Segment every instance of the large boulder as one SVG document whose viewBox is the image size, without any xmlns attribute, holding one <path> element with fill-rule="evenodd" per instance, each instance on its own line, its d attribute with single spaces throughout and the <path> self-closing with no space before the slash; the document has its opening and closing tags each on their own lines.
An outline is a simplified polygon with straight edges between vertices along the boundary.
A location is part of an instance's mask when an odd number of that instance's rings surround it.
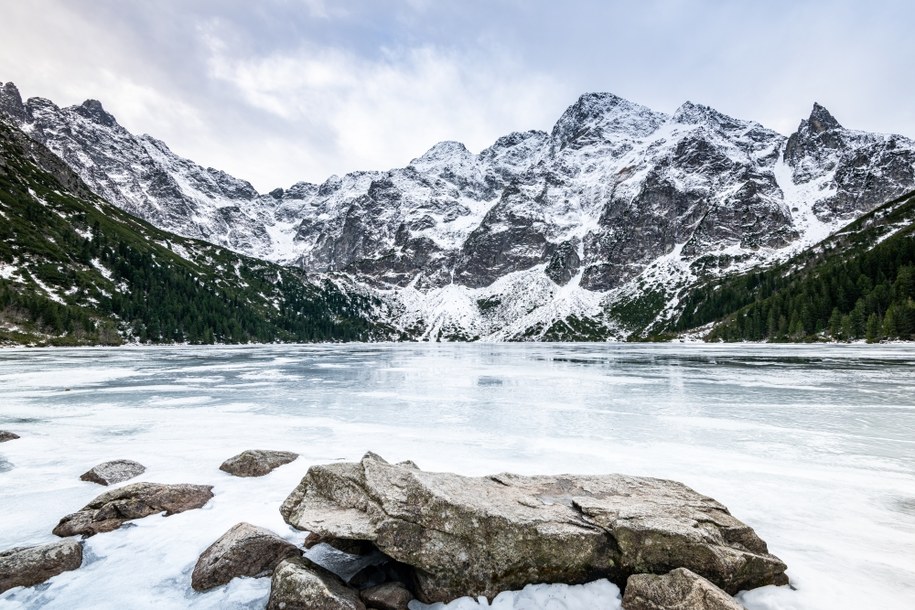
<svg viewBox="0 0 915 610">
<path fill-rule="evenodd" d="M 123 482 L 140 475 L 145 472 L 146 468 L 141 464 L 131 460 L 121 459 L 106 462 L 99 464 L 80 476 L 81 480 L 95 483 L 106 486 Z"/>
<path fill-rule="evenodd" d="M 582 583 L 606 577 L 621 586 L 634 573 L 663 573 L 685 566 L 730 592 L 771 584 L 786 584 L 785 564 L 771 554 L 752 529 L 732 516 L 723 505 L 675 481 L 617 475 L 583 476 L 522 476 L 505 474 L 483 477 L 465 477 L 453 474 L 424 472 L 411 465 L 392 465 L 370 452 L 359 462 L 313 466 L 280 508 L 285 520 L 293 526 L 329 538 L 369 541 L 395 560 L 413 566 L 417 597 L 426 602 L 447 601 L 464 595 L 493 597 L 502 590 L 520 589 L 530 583 Z"/>
<path fill-rule="evenodd" d="M 19 547 L 0 552 L 0 593 L 17 586 L 33 586 L 61 573 L 79 568 L 82 562 L 82 546 L 78 541 L 70 539 L 38 546 L 30 547 Z"/>
<path fill-rule="evenodd" d="M 220 470 L 239 477 L 253 477 L 264 476 L 276 468 L 291 462 L 298 458 L 298 454 L 293 452 L 264 450 L 247 450 L 226 460 L 220 466 Z"/>
<path fill-rule="evenodd" d="M 725 592 L 706 579 L 685 568 L 678 568 L 665 575 L 645 574 L 637 574 L 629 577 L 622 602 L 623 610 L 746 610 Z"/>
<path fill-rule="evenodd" d="M 287 558 L 301 555 L 301 551 L 293 544 L 266 529 L 242 522 L 235 525 L 201 554 L 192 573 L 192 586 L 195 590 L 204 591 L 227 583 L 235 577 L 244 576 L 255 577 L 269 575 L 280 562 Z"/>
<path fill-rule="evenodd" d="M 19 435 L 5 430 L 0 430 L 0 442 L 6 442 L 11 440 L 20 439 Z"/>
<path fill-rule="evenodd" d="M 124 522 L 164 512 L 166 516 L 201 507 L 213 497 L 212 486 L 184 484 L 164 484 L 140 482 L 107 492 L 97 497 L 78 512 L 63 517 L 52 532 L 59 536 L 81 535 L 88 537 L 98 533 L 111 531 L 121 526 Z"/>
<path fill-rule="evenodd" d="M 349 587 L 332 574 L 303 558 L 289 558 L 279 564 L 273 574 L 267 610 L 367 610 L 356 590 Z"/>
</svg>

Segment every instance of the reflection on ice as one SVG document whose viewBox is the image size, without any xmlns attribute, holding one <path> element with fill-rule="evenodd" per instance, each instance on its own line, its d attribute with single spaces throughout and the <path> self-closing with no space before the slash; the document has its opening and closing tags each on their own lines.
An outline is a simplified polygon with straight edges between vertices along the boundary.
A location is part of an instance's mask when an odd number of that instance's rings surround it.
<svg viewBox="0 0 915 610">
<path fill-rule="evenodd" d="M 86 542 L 87 562 L 80 570 L 58 576 L 42 587 L 12 590 L 0 596 L 0 608 L 262 608 L 269 589 L 268 579 L 241 579 L 202 595 L 190 590 L 190 573 L 199 553 L 234 524 L 243 520 L 269 528 L 299 544 L 305 536 L 284 524 L 277 508 L 312 463 L 357 459 L 369 448 L 394 461 L 412 459 L 425 469 L 477 475 L 510 470 L 524 474 L 620 472 L 676 479 L 719 500 L 755 529 L 787 564 L 796 590 L 766 587 L 740 597 L 749 610 L 875 607 L 903 610 L 915 594 L 915 349 L 905 346 L 439 345 L 338 345 L 0 351 L 0 426 L 23 437 L 0 445 L 0 549 L 50 541 L 56 520 L 93 499 L 101 489 L 77 478 L 99 462 L 127 457 L 147 466 L 143 481 L 213 484 L 215 497 L 203 510 L 138 520 L 135 527 L 93 537 Z M 550 587 L 504 597 L 518 608 L 573 607 L 578 595 L 596 595 L 593 607 L 618 607 L 614 585 L 594 583 L 583 589 Z M 295 451 L 303 457 L 261 479 L 236 479 L 217 470 L 224 459 L 251 448 Z M 545 604 L 543 595 L 568 596 Z"/>
</svg>

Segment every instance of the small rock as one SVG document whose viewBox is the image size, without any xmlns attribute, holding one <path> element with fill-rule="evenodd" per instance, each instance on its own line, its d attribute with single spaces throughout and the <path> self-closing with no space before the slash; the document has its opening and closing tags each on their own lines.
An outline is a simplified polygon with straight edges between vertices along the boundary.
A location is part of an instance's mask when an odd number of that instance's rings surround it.
<svg viewBox="0 0 915 610">
<path fill-rule="evenodd" d="M 243 522 L 234 526 L 202 553 L 195 566 L 192 576 L 192 588 L 198 591 L 204 591 L 227 583 L 235 577 L 244 576 L 256 577 L 269 575 L 280 562 L 287 558 L 301 555 L 301 551 L 293 544 L 283 539 L 269 530 Z"/>
<path fill-rule="evenodd" d="M 81 535 L 88 537 L 98 533 L 111 531 L 121 526 L 124 522 L 163 512 L 168 516 L 188 510 L 202 507 L 213 497 L 212 486 L 183 484 L 164 484 L 140 482 L 107 492 L 99 496 L 78 512 L 65 516 L 54 529 L 53 533 L 59 536 Z"/>
<path fill-rule="evenodd" d="M 5 430 L 0 430 L 0 442 L 5 442 L 17 439 L 21 438 L 16 434 Z"/>
<path fill-rule="evenodd" d="M 303 558 L 289 558 L 279 564 L 273 574 L 267 610 L 367 610 L 356 591 L 347 586 L 334 575 Z"/>
<path fill-rule="evenodd" d="M 247 450 L 227 460 L 220 465 L 220 470 L 239 477 L 251 477 L 264 476 L 276 468 L 291 462 L 299 457 L 297 453 L 282 451 L 258 450 Z"/>
<path fill-rule="evenodd" d="M 408 604 L 413 599 L 413 595 L 401 583 L 387 583 L 366 589 L 360 592 L 360 597 L 367 607 L 379 610 L 408 610 Z"/>
<path fill-rule="evenodd" d="M 685 568 L 678 568 L 664 575 L 644 574 L 635 574 L 628 578 L 622 604 L 623 610 L 745 610 L 739 603 L 718 587 L 706 579 Z"/>
<path fill-rule="evenodd" d="M 119 483 L 135 477 L 145 472 L 146 468 L 142 464 L 129 460 L 123 459 L 103 463 L 96 466 L 80 476 L 81 480 L 95 483 L 106 486 Z"/>
<path fill-rule="evenodd" d="M 17 586 L 33 586 L 61 573 L 79 568 L 82 562 L 82 546 L 78 541 L 70 539 L 39 546 L 29 547 L 20 547 L 0 552 L 0 593 Z"/>
</svg>

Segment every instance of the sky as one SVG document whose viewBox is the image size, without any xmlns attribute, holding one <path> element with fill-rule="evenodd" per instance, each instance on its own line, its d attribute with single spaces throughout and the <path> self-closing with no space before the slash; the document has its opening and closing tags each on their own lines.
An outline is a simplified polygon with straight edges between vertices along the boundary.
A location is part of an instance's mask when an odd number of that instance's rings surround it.
<svg viewBox="0 0 915 610">
<path fill-rule="evenodd" d="M 915 136 L 915 37 L 911 36 L 915 4 L 907 0 L 632 0 L 257 0 L 0 0 L 0 82 L 13 81 L 25 97 L 46 97 L 63 106 L 97 98 L 130 131 L 157 136 L 180 155 L 251 181 L 261 193 L 301 181 L 322 182 L 332 174 L 403 166 L 441 140 L 458 140 L 476 153 L 510 131 L 550 130 L 563 111 L 585 92 L 607 91 L 669 114 L 688 99 L 790 135 L 816 101 L 826 106 L 845 127 Z"/>
</svg>

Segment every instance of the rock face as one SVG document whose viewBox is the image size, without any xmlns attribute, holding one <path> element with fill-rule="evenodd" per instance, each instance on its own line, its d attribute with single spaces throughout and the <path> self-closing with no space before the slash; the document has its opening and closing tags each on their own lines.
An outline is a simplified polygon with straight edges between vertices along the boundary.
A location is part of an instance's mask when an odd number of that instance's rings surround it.
<svg viewBox="0 0 915 610">
<path fill-rule="evenodd" d="M 685 566 L 730 592 L 771 584 L 786 584 L 785 564 L 768 552 L 766 545 L 749 527 L 733 517 L 723 505 L 677 482 L 619 475 L 528 477 L 506 474 L 474 478 L 445 473 L 427 473 L 410 466 L 392 465 L 370 452 L 359 463 L 340 463 L 313 467 L 280 508 L 289 524 L 328 537 L 370 541 L 391 558 L 413 567 L 417 598 L 426 602 L 447 601 L 464 595 L 493 597 L 499 592 L 542 582 L 583 583 L 606 576 L 620 585 L 634 573 L 662 573 Z"/>
<path fill-rule="evenodd" d="M 298 453 L 282 451 L 258 450 L 247 450 L 221 463 L 220 470 L 239 477 L 253 477 L 264 476 L 276 468 L 291 462 L 298 458 Z"/>
<path fill-rule="evenodd" d="M 100 484 L 106 486 L 119 483 L 135 477 L 145 472 L 146 468 L 141 464 L 134 461 L 124 459 L 106 462 L 96 466 L 80 476 L 81 480 Z"/>
<path fill-rule="evenodd" d="M 706 579 L 685 568 L 678 568 L 665 575 L 637 574 L 629 577 L 622 603 L 624 610 L 745 610 L 733 598 Z"/>
<path fill-rule="evenodd" d="M 54 529 L 53 533 L 59 536 L 82 535 L 86 537 L 116 529 L 127 521 L 165 512 L 166 516 L 202 507 L 213 497 L 212 486 L 184 484 L 162 484 L 140 482 L 110 491 L 100 495 L 78 512 L 65 516 Z"/>
<path fill-rule="evenodd" d="M 356 591 L 346 586 L 334 575 L 302 558 L 291 558 L 280 563 L 273 574 L 267 610 L 367 610 Z"/>
<path fill-rule="evenodd" d="M 8 431 L 0 430 L 0 442 L 5 442 L 17 439 L 21 438 L 16 434 Z"/>
<path fill-rule="evenodd" d="M 33 586 L 61 573 L 79 568 L 82 562 L 82 544 L 71 539 L 33 547 L 21 547 L 0 552 L 0 593 L 17 586 Z"/>
<path fill-rule="evenodd" d="M 301 555 L 301 551 L 293 544 L 266 529 L 242 522 L 234 526 L 201 554 L 192 573 L 192 586 L 195 590 L 204 591 L 227 583 L 235 577 L 244 576 L 254 577 L 269 575 L 282 560 Z"/>
</svg>

